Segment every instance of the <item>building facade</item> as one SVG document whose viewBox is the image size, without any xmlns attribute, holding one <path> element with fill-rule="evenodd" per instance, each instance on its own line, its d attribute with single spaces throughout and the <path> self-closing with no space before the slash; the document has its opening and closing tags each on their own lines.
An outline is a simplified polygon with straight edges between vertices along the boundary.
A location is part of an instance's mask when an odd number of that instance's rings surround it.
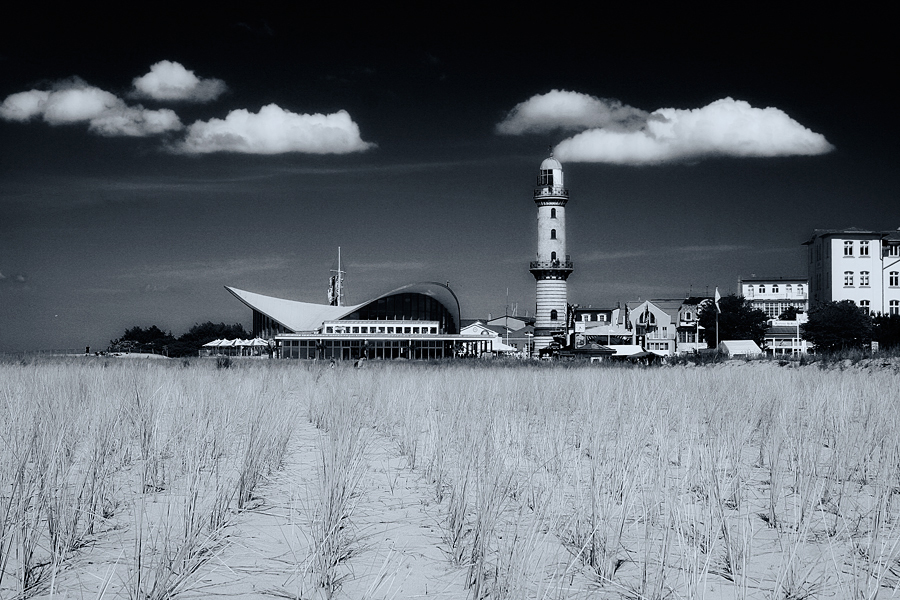
<svg viewBox="0 0 900 600">
<path fill-rule="evenodd" d="M 575 267 L 566 251 L 565 209 L 568 199 L 568 191 L 564 186 L 563 170 L 560 163 L 551 156 L 542 162 L 533 195 L 537 210 L 537 251 L 536 260 L 530 263 L 530 270 L 536 281 L 536 303 L 533 352 L 537 352 L 550 344 L 555 336 L 564 336 L 567 330 L 567 279 Z"/>
<path fill-rule="evenodd" d="M 900 230 L 872 231 L 854 228 L 838 230 L 815 230 L 813 236 L 803 244 L 808 247 L 809 299 L 811 307 L 832 301 L 851 300 L 870 314 L 900 314 Z"/>
<path fill-rule="evenodd" d="M 254 336 L 274 338 L 277 356 L 288 359 L 319 359 L 352 360 L 361 358 L 374 359 L 438 359 L 459 356 L 479 356 L 492 351 L 490 340 L 482 336 L 460 335 L 460 313 L 458 299 L 448 286 L 436 283 L 426 282 L 404 286 L 363 303 L 351 306 L 340 306 L 301 302 L 268 296 L 226 286 L 228 291 L 253 311 Z"/>
<path fill-rule="evenodd" d="M 809 289 L 808 280 L 803 278 L 776 278 L 751 277 L 740 279 L 739 283 L 741 294 L 753 307 L 766 313 L 769 319 L 777 319 L 789 308 L 793 308 L 800 313 L 808 313 L 809 305 Z"/>
</svg>

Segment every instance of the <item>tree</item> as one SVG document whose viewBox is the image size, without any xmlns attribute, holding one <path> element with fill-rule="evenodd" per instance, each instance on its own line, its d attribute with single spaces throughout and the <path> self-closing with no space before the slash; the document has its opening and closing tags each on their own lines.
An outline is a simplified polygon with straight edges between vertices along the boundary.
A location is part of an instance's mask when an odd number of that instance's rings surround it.
<svg viewBox="0 0 900 600">
<path fill-rule="evenodd" d="M 721 298 L 718 304 L 721 311 L 718 315 L 718 340 L 752 340 L 759 345 L 763 345 L 768 324 L 768 317 L 764 311 L 753 308 L 752 304 L 741 296 L 731 294 Z M 706 331 L 706 339 L 708 347 L 713 348 L 716 344 L 716 329 L 717 311 L 715 303 L 707 303 L 699 312 L 699 323 Z"/>
<path fill-rule="evenodd" d="M 149 352 L 150 353 L 163 353 L 165 348 L 176 340 L 171 333 L 165 333 L 155 325 L 145 328 L 147 329 L 136 326 L 126 330 L 122 337 L 115 340 L 111 340 L 109 348 L 110 351 Z"/>
<path fill-rule="evenodd" d="M 796 320 L 797 316 L 801 312 L 794 306 L 788 306 L 778 317 L 779 320 Z"/>
<path fill-rule="evenodd" d="M 201 347 L 205 344 L 216 339 L 246 339 L 251 337 L 249 333 L 245 331 L 242 324 L 227 325 L 223 323 L 216 324 L 208 321 L 202 324 L 196 324 L 180 337 L 170 349 L 170 356 L 196 356 Z"/>
<path fill-rule="evenodd" d="M 809 322 L 799 325 L 804 338 L 814 345 L 816 349 L 830 352 L 853 348 L 861 348 L 869 344 L 872 338 L 872 318 L 851 300 L 843 300 L 824 303 L 809 310 Z"/>
<path fill-rule="evenodd" d="M 873 328 L 872 339 L 878 342 L 881 350 L 900 348 L 900 315 L 895 314 L 887 315 L 883 315 L 879 314 L 873 318 Z"/>
<path fill-rule="evenodd" d="M 122 337 L 110 342 L 109 351 L 114 352 L 151 352 L 160 354 L 164 353 L 171 357 L 188 356 L 196 356 L 199 350 L 205 343 L 217 339 L 245 339 L 250 337 L 249 333 L 245 331 L 242 324 L 227 325 L 223 323 L 215 324 L 211 322 L 196 324 L 188 331 L 176 339 L 169 333 L 165 333 L 154 325 L 145 329 L 138 326 L 127 329 Z"/>
</svg>

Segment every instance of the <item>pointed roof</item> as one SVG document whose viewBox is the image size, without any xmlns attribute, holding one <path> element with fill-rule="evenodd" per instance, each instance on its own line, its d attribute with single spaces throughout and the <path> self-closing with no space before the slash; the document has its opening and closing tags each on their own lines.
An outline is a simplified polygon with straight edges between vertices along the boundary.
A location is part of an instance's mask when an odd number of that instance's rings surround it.
<svg viewBox="0 0 900 600">
<path fill-rule="evenodd" d="M 325 320 L 338 320 L 359 308 L 363 304 L 350 306 L 335 306 L 303 302 L 272 297 L 231 287 L 225 286 L 228 291 L 250 308 L 266 315 L 283 326 L 290 331 L 312 331 L 318 329 Z"/>
</svg>

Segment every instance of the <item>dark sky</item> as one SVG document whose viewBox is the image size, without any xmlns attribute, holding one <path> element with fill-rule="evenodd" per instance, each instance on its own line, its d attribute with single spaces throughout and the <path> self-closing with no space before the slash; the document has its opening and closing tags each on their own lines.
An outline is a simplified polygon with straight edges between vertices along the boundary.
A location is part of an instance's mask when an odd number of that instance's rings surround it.
<svg viewBox="0 0 900 600">
<path fill-rule="evenodd" d="M 522 314 L 534 311 L 534 281 L 527 269 L 536 249 L 534 179 L 547 150 L 580 132 L 546 123 L 520 135 L 500 135 L 496 128 L 520 104 L 555 90 L 623 106 L 642 116 L 664 108 L 695 111 L 726 98 L 780 111 L 794 128 L 826 139 L 831 151 L 742 157 L 733 137 L 713 148 L 705 120 L 678 140 L 676 158 L 624 164 L 562 158 L 569 193 L 567 238 L 575 270 L 569 281 L 569 302 L 602 307 L 640 298 L 734 291 L 740 276 L 806 276 L 802 245 L 814 229 L 852 226 L 880 229 L 900 228 L 898 157 L 894 94 L 897 49 L 883 14 L 858 27 L 847 19 L 819 20 L 760 9 L 750 18 L 632 14 L 629 9 L 589 16 L 563 8 L 548 17 L 539 11 L 360 12 L 334 7 L 280 12 L 257 8 L 211 14 L 190 10 L 129 17 L 77 10 L 4 20 L 0 45 L 0 103 L 75 89 L 106 95 L 110 115 L 147 128 L 151 114 L 177 120 L 162 131 L 111 132 L 68 105 L 20 119 L 0 118 L 0 351 L 105 345 L 131 325 L 156 325 L 177 335 L 199 321 L 250 322 L 250 311 L 224 290 L 223 285 L 304 301 L 325 302 L 327 278 L 341 246 L 346 272 L 347 301 L 354 304 L 413 281 L 450 281 L 467 318 L 503 314 L 507 296 Z M 291 117 L 342 112 L 359 133 L 343 150 L 317 154 L 304 145 L 261 154 L 233 145 L 235 137 L 190 137 L 241 108 L 252 117 L 270 104 Z M 220 86 L 201 102 L 141 95 L 132 82 L 166 60 Z M 613 122 L 598 128 L 634 134 L 634 123 Z M 781 135 L 762 128 L 758 139 Z"/>
</svg>

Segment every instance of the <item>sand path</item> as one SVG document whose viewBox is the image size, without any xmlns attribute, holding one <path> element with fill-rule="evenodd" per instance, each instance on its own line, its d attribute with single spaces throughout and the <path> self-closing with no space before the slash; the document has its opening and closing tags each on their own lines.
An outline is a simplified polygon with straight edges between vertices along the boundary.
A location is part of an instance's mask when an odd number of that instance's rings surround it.
<svg viewBox="0 0 900 600">
<path fill-rule="evenodd" d="M 354 540 L 351 557 L 337 569 L 342 580 L 335 598 L 467 598 L 464 570 L 453 567 L 442 550 L 445 546 L 440 525 L 440 508 L 431 501 L 430 491 L 407 466 L 405 458 L 383 438 L 374 433 L 367 446 L 365 461 L 366 469 L 358 487 L 350 523 Z M 317 587 L 309 520 L 320 493 L 318 470 L 322 462 L 321 447 L 325 435 L 305 420 L 297 426 L 282 469 L 257 489 L 251 507 L 235 515 L 223 532 L 226 544 L 216 556 L 201 568 L 183 598 L 237 597 L 244 598 L 325 598 L 325 591 Z"/>
</svg>

